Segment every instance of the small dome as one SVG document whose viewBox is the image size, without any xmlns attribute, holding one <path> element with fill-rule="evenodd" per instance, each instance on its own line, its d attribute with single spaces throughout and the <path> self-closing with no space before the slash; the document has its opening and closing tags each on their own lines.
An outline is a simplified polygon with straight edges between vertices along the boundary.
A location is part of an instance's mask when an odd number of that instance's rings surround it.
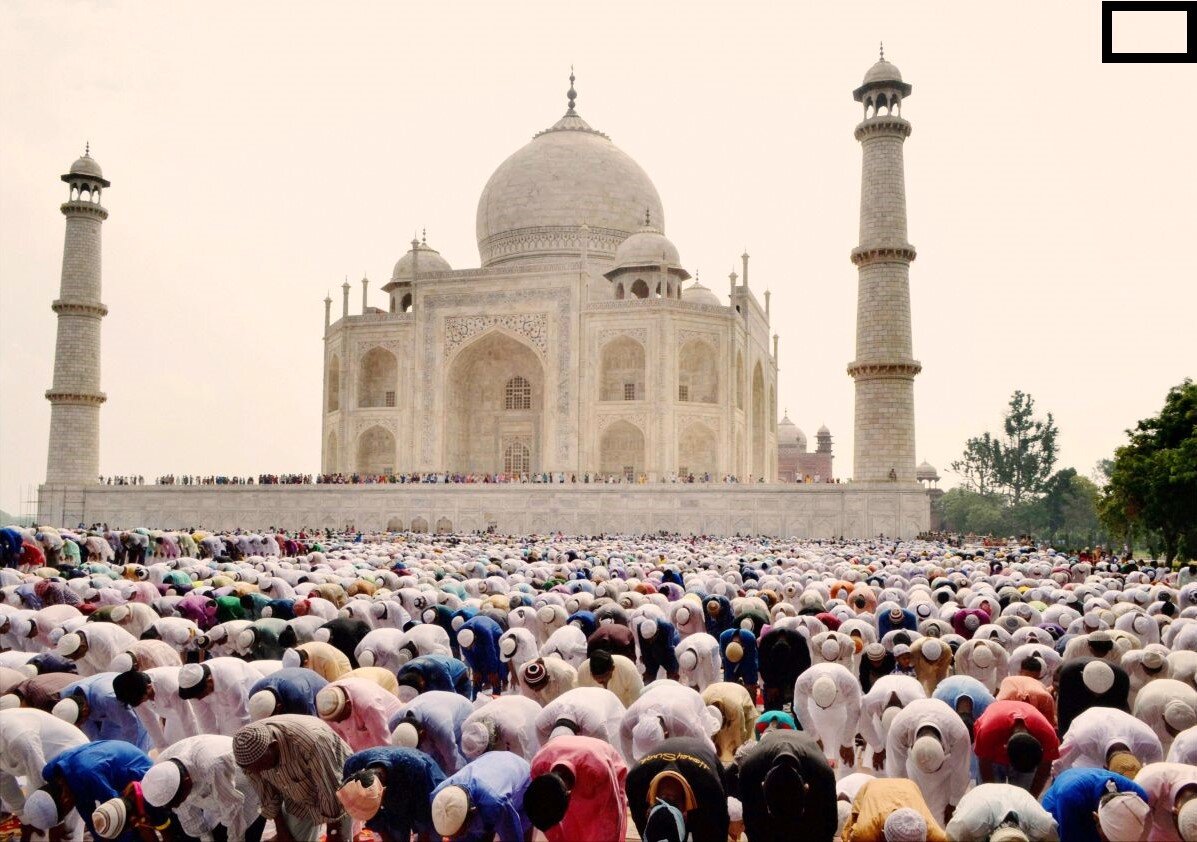
<svg viewBox="0 0 1197 842">
<path fill-rule="evenodd" d="M 937 470 L 931 465 L 925 461 L 916 466 L 916 479 L 920 480 L 935 480 L 939 478 Z"/>
<path fill-rule="evenodd" d="M 874 83 L 891 82 L 903 82 L 902 77 L 898 68 L 888 61 L 881 59 L 872 66 L 867 72 L 863 81 L 864 86 Z"/>
<path fill-rule="evenodd" d="M 677 249 L 665 235 L 655 228 L 645 225 L 629 236 L 616 248 L 614 269 L 646 267 L 665 265 L 669 267 L 680 267 L 680 257 Z"/>
<path fill-rule="evenodd" d="M 801 450 L 806 451 L 807 441 L 805 434 L 786 415 L 778 424 L 778 429 L 777 436 L 779 445 L 797 445 Z"/>
<path fill-rule="evenodd" d="M 827 436 L 831 435 L 830 430 L 825 426 L 827 425 L 823 425 L 817 430 L 817 435 L 822 436 L 827 435 Z"/>
<path fill-rule="evenodd" d="M 415 260 L 415 252 L 419 251 L 418 268 L 420 275 L 432 272 L 452 271 L 451 265 L 434 249 L 422 243 L 410 250 L 395 264 L 391 279 L 392 281 L 409 280 L 413 277 L 413 264 Z"/>
<path fill-rule="evenodd" d="M 99 179 L 103 178 L 102 170 L 98 163 L 86 153 L 84 156 L 77 159 L 72 165 L 69 172 L 73 175 L 84 175 Z"/>
<path fill-rule="evenodd" d="M 692 285 L 682 291 L 682 300 L 691 303 L 715 306 L 722 306 L 717 296 L 709 289 L 696 280 Z"/>
</svg>

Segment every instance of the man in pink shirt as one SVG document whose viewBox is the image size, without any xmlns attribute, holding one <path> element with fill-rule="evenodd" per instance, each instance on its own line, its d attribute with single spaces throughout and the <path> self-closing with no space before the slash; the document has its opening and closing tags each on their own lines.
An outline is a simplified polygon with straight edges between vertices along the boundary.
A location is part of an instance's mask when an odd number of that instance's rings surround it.
<svg viewBox="0 0 1197 842">
<path fill-rule="evenodd" d="M 524 796 L 524 809 L 535 827 L 545 833 L 549 842 L 611 842 L 625 839 L 627 815 L 627 801 L 625 790 L 627 767 L 620 753 L 608 743 L 591 737 L 565 735 L 553 739 L 537 752 L 531 763 L 531 781 Z"/>
</svg>

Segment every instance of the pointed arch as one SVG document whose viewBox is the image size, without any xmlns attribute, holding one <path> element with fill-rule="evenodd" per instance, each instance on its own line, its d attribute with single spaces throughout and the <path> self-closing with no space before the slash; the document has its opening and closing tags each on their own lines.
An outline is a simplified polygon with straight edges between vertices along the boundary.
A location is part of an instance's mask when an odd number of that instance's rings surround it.
<svg viewBox="0 0 1197 842">
<path fill-rule="evenodd" d="M 625 420 L 619 420 L 610 424 L 600 438 L 600 473 L 609 476 L 622 476 L 633 481 L 645 472 L 645 460 L 646 450 L 644 433 L 640 428 Z"/>
<path fill-rule="evenodd" d="M 699 478 L 705 474 L 716 476 L 718 471 L 718 443 L 716 435 L 706 423 L 694 422 L 683 430 L 678 440 L 678 472 L 680 476 L 693 475 Z"/>
<path fill-rule="evenodd" d="M 359 367 L 357 392 L 358 406 L 362 408 L 393 407 L 397 405 L 398 367 L 397 359 L 393 353 L 384 348 L 375 346 L 368 351 L 361 359 Z"/>
<path fill-rule="evenodd" d="M 379 425 L 374 425 L 363 432 L 358 438 L 355 469 L 359 473 L 369 475 L 388 475 L 394 472 L 396 457 L 396 444 L 394 434 Z"/>
<path fill-rule="evenodd" d="M 529 451 L 530 471 L 539 470 L 540 443 L 544 425 L 545 391 L 545 368 L 539 356 L 524 340 L 496 327 L 477 337 L 452 358 L 445 381 L 446 433 L 445 463 L 449 470 L 462 473 L 498 473 L 503 471 L 506 442 L 517 439 L 525 443 Z"/>
<path fill-rule="evenodd" d="M 752 473 L 756 479 L 767 476 L 766 451 L 766 394 L 762 367 L 759 361 L 754 365 L 752 381 L 751 412 L 751 426 L 750 437 L 752 449 Z"/>
<path fill-rule="evenodd" d="M 340 407 L 341 365 L 340 356 L 335 354 L 329 359 L 327 371 L 327 393 L 326 412 L 338 411 Z"/>
<path fill-rule="evenodd" d="M 330 430 L 325 444 L 324 459 L 324 472 L 329 473 L 338 473 L 338 437 L 335 430 Z"/>
<path fill-rule="evenodd" d="M 627 336 L 620 336 L 602 346 L 600 357 L 600 400 L 607 401 L 642 400 L 646 394 L 646 354 L 644 346 L 636 340 Z"/>
<path fill-rule="evenodd" d="M 682 345 L 678 354 L 678 400 L 700 403 L 717 403 L 719 390 L 718 385 L 718 358 L 716 350 L 706 341 L 699 339 L 692 339 Z"/>
</svg>

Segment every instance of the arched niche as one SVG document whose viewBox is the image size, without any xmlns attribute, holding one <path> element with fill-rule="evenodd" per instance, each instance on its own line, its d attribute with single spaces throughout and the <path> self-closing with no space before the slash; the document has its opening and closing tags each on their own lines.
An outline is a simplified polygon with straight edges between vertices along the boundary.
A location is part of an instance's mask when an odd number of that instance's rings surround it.
<svg viewBox="0 0 1197 842">
<path fill-rule="evenodd" d="M 645 436 L 638 427 L 625 420 L 618 420 L 609 425 L 602 435 L 600 441 L 600 471 L 603 475 L 620 476 L 635 481 L 645 470 Z"/>
<path fill-rule="evenodd" d="M 385 475 L 393 473 L 395 464 L 396 446 L 394 434 L 378 425 L 366 429 L 358 438 L 355 468 L 357 473 L 369 475 Z"/>
<path fill-rule="evenodd" d="M 707 342 L 697 339 L 692 339 L 683 344 L 678 353 L 678 400 L 699 403 L 716 403 L 718 399 L 718 359 L 715 349 Z"/>
<path fill-rule="evenodd" d="M 600 401 L 643 400 L 646 394 L 646 383 L 645 348 L 641 343 L 627 336 L 622 336 L 609 341 L 602 347 L 600 367 Z"/>
<path fill-rule="evenodd" d="M 358 406 L 362 408 L 393 407 L 397 405 L 398 364 L 394 354 L 380 346 L 371 349 L 360 359 L 358 379 Z"/>
</svg>

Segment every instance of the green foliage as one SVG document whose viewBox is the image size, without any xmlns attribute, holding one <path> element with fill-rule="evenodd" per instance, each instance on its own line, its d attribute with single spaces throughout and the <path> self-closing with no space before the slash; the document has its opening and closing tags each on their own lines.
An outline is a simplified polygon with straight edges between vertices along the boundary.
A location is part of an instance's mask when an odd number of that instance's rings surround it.
<svg viewBox="0 0 1197 842">
<path fill-rule="evenodd" d="M 1050 412 L 1043 421 L 1034 417 L 1034 399 L 1028 394 L 1016 390 L 1012 395 L 1003 424 L 1003 436 L 997 437 L 987 433 L 968 439 L 962 458 L 953 462 L 948 467 L 963 478 L 966 489 L 984 495 L 995 493 L 1002 494 L 1015 506 L 1044 494 L 1056 460 L 1058 429 Z"/>
<path fill-rule="evenodd" d="M 1139 421 L 1134 430 L 1128 430 L 1129 443 L 1118 448 L 1100 504 L 1101 518 L 1108 528 L 1128 541 L 1139 538 L 1150 542 L 1158 536 L 1166 560 L 1197 557 L 1197 385 L 1187 378 L 1183 383 L 1170 389 L 1160 415 Z"/>
</svg>

